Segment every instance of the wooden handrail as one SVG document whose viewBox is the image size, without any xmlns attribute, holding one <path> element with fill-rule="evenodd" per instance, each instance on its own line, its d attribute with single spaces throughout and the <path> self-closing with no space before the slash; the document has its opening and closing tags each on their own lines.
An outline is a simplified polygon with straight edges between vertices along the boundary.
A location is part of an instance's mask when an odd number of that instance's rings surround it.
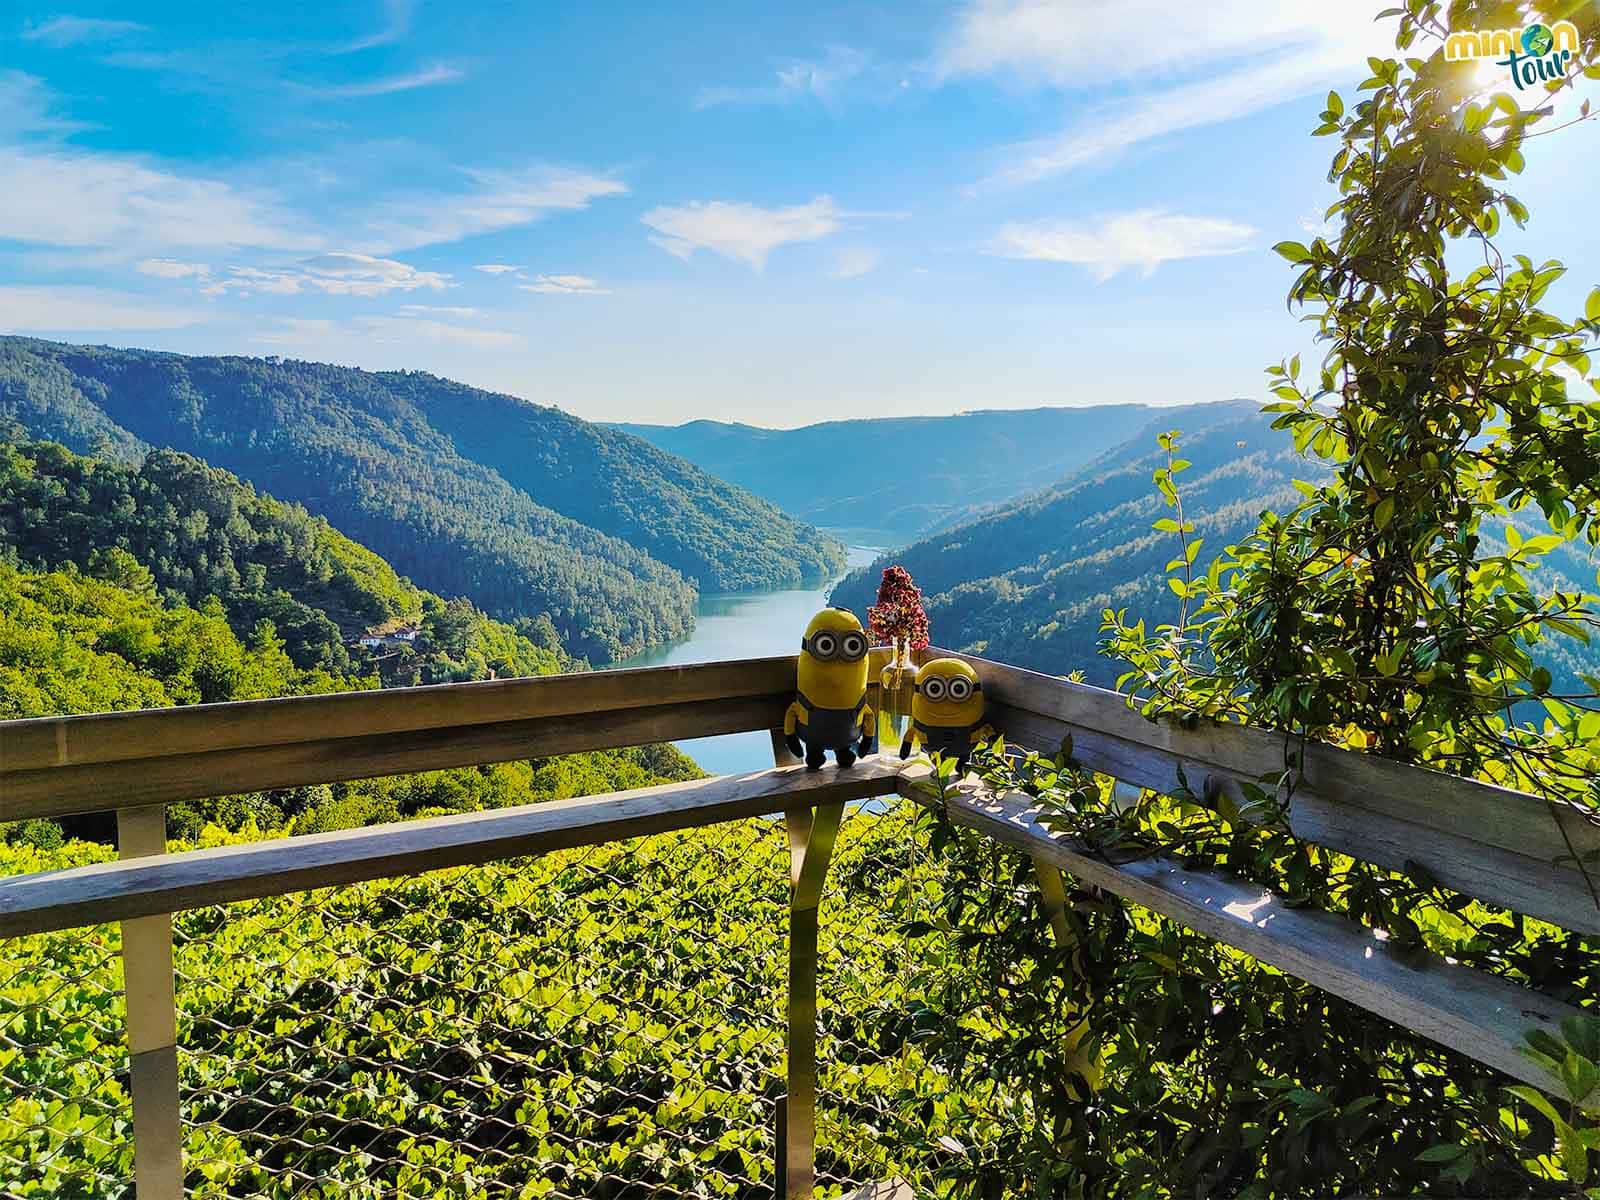
<svg viewBox="0 0 1600 1200">
<path fill-rule="evenodd" d="M 793 656 L 676 666 L 615 670 L 224 703 L 0 722 L 0 773 L 372 735 L 406 733 L 705 700 L 747 698 L 793 691 Z"/>
<path fill-rule="evenodd" d="M 1600 881 L 1600 819 L 1592 812 L 1479 780 L 1450 775 L 1244 725 L 1204 721 L 1189 729 L 1174 720 L 1143 718 L 1120 694 L 972 656 L 954 654 L 974 665 L 993 708 L 992 721 L 1014 743 L 1045 751 L 1056 751 L 1069 736 L 1073 757 L 1081 765 L 1135 785 L 1173 794 L 1186 786 L 1199 799 L 1224 790 L 1242 805 L 1241 784 L 1274 780 L 1287 769 L 1296 779 L 1287 818 L 1294 832 L 1305 839 L 1396 871 L 1417 863 L 1448 888 L 1582 932 L 1600 935 L 1600 905 L 1590 880 Z M 1590 864 L 1587 875 L 1577 864 L 1581 857 Z"/>
<path fill-rule="evenodd" d="M 0 878 L 0 938 L 135 918 L 203 906 L 492 861 L 736 819 L 894 794 L 900 765 L 868 758 L 849 771 L 812 772 L 802 767 L 789 767 L 585 797 L 95 864 L 61 871 Z"/>
</svg>

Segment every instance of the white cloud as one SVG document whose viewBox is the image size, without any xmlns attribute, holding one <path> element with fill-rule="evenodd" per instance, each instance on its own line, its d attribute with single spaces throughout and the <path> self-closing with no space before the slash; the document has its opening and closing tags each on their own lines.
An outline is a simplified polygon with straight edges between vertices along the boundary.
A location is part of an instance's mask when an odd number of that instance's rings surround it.
<svg viewBox="0 0 1600 1200">
<path fill-rule="evenodd" d="M 166 258 L 154 258 L 139 261 L 134 268 L 142 274 L 168 279 L 207 278 L 211 272 L 209 265 L 201 263 L 188 263 Z"/>
<path fill-rule="evenodd" d="M 1335 45 L 1364 45 L 1372 43 L 1375 6 L 1354 3 L 1289 5 L 1279 0 L 1216 0 L 1208 4 L 1175 5 L 1168 0 L 1123 0 L 1113 5 L 1077 0 L 974 0 L 964 11 L 946 41 L 938 66 L 948 75 L 1009 71 L 1029 79 L 1075 88 L 1117 80 L 1146 79 L 1153 73 L 1184 73 L 1238 56 Z"/>
<path fill-rule="evenodd" d="M 1125 268 L 1138 267 L 1147 276 L 1163 262 L 1236 253 L 1245 250 L 1256 231 L 1250 226 L 1225 219 L 1176 215 L 1156 210 L 1141 210 L 1083 222 L 1071 221 L 1006 225 L 998 232 L 990 250 L 1003 257 L 1079 264 L 1087 267 L 1098 281 L 1104 282 Z"/>
<path fill-rule="evenodd" d="M 542 274 L 535 277 L 533 282 L 516 285 L 522 290 L 538 293 L 551 294 L 577 294 L 600 295 L 609 294 L 609 290 L 600 287 L 597 280 L 585 276 L 572 274 L 550 275 Z"/>
<path fill-rule="evenodd" d="M 374 341 L 408 345 L 419 341 L 436 344 L 453 344 L 488 350 L 517 348 L 526 344 L 520 335 L 504 331 L 464 327 L 426 318 L 370 318 L 360 323 Z"/>
<path fill-rule="evenodd" d="M 599 197 L 626 194 L 628 187 L 619 181 L 602 175 L 559 167 L 539 165 L 516 171 L 492 170 L 469 170 L 464 173 L 474 186 L 459 192 L 443 192 L 403 199 L 383 205 L 362 224 L 373 234 L 371 243 L 362 247 L 374 253 L 384 253 L 443 243 L 532 223 L 553 212 L 582 210 Z"/>
<path fill-rule="evenodd" d="M 520 335 L 503 331 L 465 327 L 430 318 L 401 315 L 389 317 L 372 316 L 343 321 L 324 319 L 282 318 L 271 328 L 257 333 L 251 340 L 262 344 L 294 348 L 303 353 L 347 360 L 351 350 L 362 344 L 405 347 L 423 343 L 438 345 L 456 345 L 485 350 L 504 350 L 518 348 L 526 344 Z"/>
<path fill-rule="evenodd" d="M 1342 51 L 1331 50 L 1312 55 L 1272 61 L 1266 65 L 1136 98 L 1077 121 L 1060 135 L 1014 148 L 1008 163 L 985 182 L 992 184 L 1026 184 L 1106 161 L 1109 157 L 1139 142 L 1248 115 L 1311 89 L 1319 89 L 1349 74 Z"/>
<path fill-rule="evenodd" d="M 850 247 L 840 251 L 835 255 L 832 273 L 833 277 L 839 279 L 855 278 L 866 274 L 875 269 L 881 260 L 881 253 L 872 247 Z"/>
<path fill-rule="evenodd" d="M 311 95 L 328 99 L 359 98 L 390 94 L 456 82 L 466 78 L 466 73 L 458 67 L 446 64 L 434 64 L 414 71 L 355 83 L 321 85 L 297 84 L 297 88 Z"/>
<path fill-rule="evenodd" d="M 137 331 L 174 329 L 198 324 L 207 319 L 207 313 L 153 304 L 146 296 L 86 287 L 15 286 L 0 288 L 0 329 L 15 332 L 66 332 Z"/>
<path fill-rule="evenodd" d="M 39 148 L 14 145 L 0 148 L 0 239 L 46 245 L 119 250 L 131 256 L 168 254 L 179 249 L 249 247 L 298 250 L 315 249 L 321 240 L 279 209 L 273 201 L 218 180 L 182 175 L 125 156 L 59 147 Z"/>
<path fill-rule="evenodd" d="M 130 34 L 148 31 L 148 26 L 128 20 L 86 18 L 68 15 L 62 15 L 41 23 L 28 26 L 22 33 L 23 40 L 37 41 L 53 48 L 61 48 L 84 43 L 113 40 Z"/>
<path fill-rule="evenodd" d="M 1161 0 L 1131 0 L 1111 6 L 1075 0 L 975 0 L 964 11 L 942 50 L 937 67 L 943 77 L 995 73 L 1078 92 L 1104 84 L 1133 85 L 1134 91 L 1097 104 L 1074 104 L 1075 119 L 1058 135 L 1013 147 L 986 184 L 1025 184 L 1091 165 L 1146 139 L 1235 119 L 1363 74 L 1366 54 L 1392 51 L 1392 26 L 1372 22 L 1373 10 L 1362 4 L 1286 4 L 1278 0 L 1225 0 L 1205 5 L 1174 6 Z"/>
<path fill-rule="evenodd" d="M 750 87 L 704 87 L 696 98 L 695 107 L 701 109 L 724 105 L 755 104 L 781 104 L 809 98 L 827 103 L 834 100 L 842 86 L 856 79 L 869 67 L 870 59 L 866 55 L 849 47 L 833 46 L 818 60 L 789 60 L 776 69 L 772 83 Z"/>
<path fill-rule="evenodd" d="M 400 305 L 399 313 L 409 316 L 421 316 L 430 315 L 442 317 L 452 317 L 458 319 L 473 319 L 480 315 L 480 309 L 468 306 L 443 306 L 416 304 Z"/>
<path fill-rule="evenodd" d="M 71 120 L 56 113 L 50 90 L 41 78 L 16 70 L 0 71 L 0 136 L 33 135 L 63 136 L 93 127 L 88 124 Z"/>
<path fill-rule="evenodd" d="M 515 273 L 522 269 L 518 266 L 513 264 L 495 263 L 475 265 L 474 269 L 478 271 L 492 275 Z"/>
<path fill-rule="evenodd" d="M 340 53 L 349 53 L 395 43 L 403 38 L 409 31 L 415 8 L 415 0 L 385 0 L 383 5 L 385 20 L 383 26 L 375 32 L 339 48 Z"/>
<path fill-rule="evenodd" d="M 686 260 L 701 248 L 762 270 L 769 252 L 785 244 L 817 240 L 837 232 L 841 228 L 840 215 L 830 196 L 822 195 L 805 204 L 770 210 L 746 203 L 696 202 L 680 207 L 658 207 L 645 214 L 641 221 L 658 233 L 649 240 L 670 253 Z"/>
<path fill-rule="evenodd" d="M 226 278 L 202 290 L 208 295 L 220 295 L 231 291 L 240 293 L 297 294 L 304 290 L 320 291 L 326 294 L 371 297 L 396 291 L 409 292 L 424 288 L 438 290 L 452 286 L 449 276 L 417 269 L 403 262 L 350 252 L 328 252 L 289 267 L 278 268 L 230 267 Z"/>
</svg>

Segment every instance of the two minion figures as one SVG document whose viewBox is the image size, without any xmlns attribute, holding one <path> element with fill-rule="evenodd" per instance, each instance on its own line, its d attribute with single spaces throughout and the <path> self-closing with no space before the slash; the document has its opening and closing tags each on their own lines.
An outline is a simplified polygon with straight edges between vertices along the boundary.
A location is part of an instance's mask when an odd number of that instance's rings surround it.
<svg viewBox="0 0 1600 1200">
<path fill-rule="evenodd" d="M 994 738 L 995 732 L 985 719 L 985 705 L 981 683 L 972 667 L 960 659 L 939 658 L 924 664 L 918 674 L 910 722 L 900 748 L 900 757 L 905 760 L 919 747 L 932 756 L 942 756 L 954 759 L 958 767 L 964 767 L 975 747 Z"/>
<path fill-rule="evenodd" d="M 803 757 L 809 770 L 818 770 L 824 764 L 826 751 L 832 751 L 839 768 L 850 768 L 858 757 L 875 751 L 876 716 L 866 699 L 868 672 L 868 638 L 859 620 L 848 610 L 830 607 L 816 614 L 806 628 L 797 664 L 797 694 L 784 717 L 784 734 L 790 753 Z"/>
</svg>

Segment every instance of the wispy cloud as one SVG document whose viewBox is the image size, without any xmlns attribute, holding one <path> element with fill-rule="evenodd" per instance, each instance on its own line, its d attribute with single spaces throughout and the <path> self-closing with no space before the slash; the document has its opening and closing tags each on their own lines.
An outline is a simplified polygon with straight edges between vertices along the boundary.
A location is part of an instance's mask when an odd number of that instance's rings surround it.
<svg viewBox="0 0 1600 1200">
<path fill-rule="evenodd" d="M 1025 185 L 1106 161 L 1119 152 L 1144 141 L 1238 118 L 1268 107 L 1308 90 L 1306 84 L 1319 89 L 1349 72 L 1342 51 L 1328 51 L 1276 61 L 1227 76 L 1183 85 L 1122 103 L 1115 109 L 1102 109 L 1073 123 L 1059 135 L 1011 148 L 1005 164 L 984 181 L 985 185 Z"/>
<path fill-rule="evenodd" d="M 1277 0 L 1216 0 L 1208 4 L 1174 5 L 1168 0 L 1124 0 L 1112 6 L 1073 0 L 975 0 L 964 8 L 946 39 L 937 65 L 945 76 L 1003 71 L 1028 79 L 1075 89 L 1116 80 L 1159 78 L 1209 71 L 1216 64 L 1245 55 L 1339 45 L 1350 48 L 1371 43 L 1374 36 L 1373 7 L 1360 4 L 1285 4 Z"/>
<path fill-rule="evenodd" d="M 426 344 L 467 347 L 482 350 L 507 350 L 521 347 L 526 343 L 521 335 L 512 332 L 463 326 L 421 315 L 359 317 L 344 321 L 328 319 L 280 318 L 273 326 L 254 335 L 252 340 L 260 344 L 294 349 L 301 353 L 348 361 L 352 350 L 362 346 L 405 347 Z"/>
<path fill-rule="evenodd" d="M 771 79 L 766 83 L 742 87 L 704 87 L 696 97 L 695 108 L 702 109 L 725 105 L 785 104 L 808 98 L 828 103 L 835 100 L 844 86 L 862 75 L 872 63 L 868 56 L 850 47 L 833 46 L 819 59 L 791 59 L 777 66 Z"/>
<path fill-rule="evenodd" d="M 840 250 L 835 256 L 831 275 L 837 279 L 848 279 L 860 277 L 874 270 L 881 260 L 881 252 L 872 247 L 851 247 Z"/>
<path fill-rule="evenodd" d="M 1147 209 L 1088 220 L 1047 223 L 1016 223 L 1003 226 L 992 241 L 991 252 L 1002 257 L 1077 264 L 1087 267 L 1097 281 L 1103 282 L 1126 268 L 1139 268 L 1147 277 L 1163 262 L 1231 254 L 1247 249 L 1256 230 L 1246 224 L 1219 218 L 1185 216 Z"/>
<path fill-rule="evenodd" d="M 53 94 L 41 78 L 18 70 L 0 71 L 0 137 L 38 136 L 61 137 L 93 127 L 70 119 L 58 113 Z"/>
<path fill-rule="evenodd" d="M 301 251 L 318 249 L 323 240 L 301 220 L 286 212 L 271 198 L 218 180 L 179 173 L 123 155 L 58 146 L 0 146 L 0 226 L 0 238 L 39 245 L 103 249 L 122 252 L 132 258 L 172 255 L 173 250 L 248 247 Z"/>
<path fill-rule="evenodd" d="M 297 294 L 303 291 L 318 291 L 332 295 L 371 297 L 393 292 L 407 292 L 423 289 L 439 290 L 452 286 L 449 276 L 417 269 L 403 262 L 350 252 L 330 252 L 306 260 L 293 266 L 280 268 L 230 267 L 226 277 L 201 290 L 208 295 L 221 295 L 231 292 L 242 294 Z"/>
<path fill-rule="evenodd" d="M 405 250 L 526 225 L 554 212 L 582 210 L 597 198 L 626 194 L 627 186 L 613 178 L 579 170 L 539 165 L 516 171 L 496 170 L 470 170 L 463 173 L 472 185 L 465 189 L 411 197 L 381 205 L 364 223 L 371 235 L 370 244 L 362 247 L 376 253 Z"/>
<path fill-rule="evenodd" d="M 200 324 L 210 318 L 207 312 L 152 303 L 148 296 L 95 288 L 68 286 L 0 286 L 0 331 L 53 333 L 60 332 L 142 331 L 172 329 Z"/>
<path fill-rule="evenodd" d="M 61 15 L 46 21 L 25 27 L 21 35 L 24 40 L 35 41 L 53 48 L 63 48 L 81 44 L 115 40 L 131 34 L 146 32 L 149 26 L 129 20 L 87 18 L 69 15 Z"/>
<path fill-rule="evenodd" d="M 409 33 L 416 6 L 415 0 L 383 0 L 384 24 L 373 33 L 338 48 L 339 53 L 350 53 L 395 43 L 401 40 Z"/>
<path fill-rule="evenodd" d="M 466 72 L 460 68 L 449 64 L 437 63 L 410 72 L 368 80 L 339 84 L 295 84 L 296 89 L 309 95 L 326 99 L 360 98 L 384 95 L 457 82 L 466 78 Z"/>
<path fill-rule="evenodd" d="M 937 58 L 936 74 L 942 77 L 994 74 L 1075 93 L 1112 83 L 1123 89 L 1113 101 L 1073 104 L 1074 117 L 1059 134 L 1011 147 L 984 185 L 1022 185 L 1102 162 L 1124 149 L 1156 137 L 1235 119 L 1323 88 L 1363 65 L 1365 55 L 1385 49 L 1387 29 L 1373 24 L 1371 10 L 1359 4 L 1284 4 L 1274 0 L 1224 0 L 1204 5 L 1175 6 L 1156 0 L 1133 0 L 1109 6 L 1047 0 L 975 0 L 962 11 Z"/>
<path fill-rule="evenodd" d="M 203 279 L 210 276 L 212 270 L 208 264 L 183 262 L 165 258 L 144 259 L 135 264 L 135 269 L 142 274 L 169 279 Z"/>
<path fill-rule="evenodd" d="M 544 294 L 593 295 L 608 295 L 610 290 L 600 287 L 598 281 L 590 277 L 573 274 L 542 275 L 535 276 L 533 282 L 516 285 L 522 290 Z"/>
<path fill-rule="evenodd" d="M 841 216 L 830 196 L 822 195 L 807 203 L 783 208 L 769 209 L 745 203 L 696 202 L 680 207 L 658 207 L 648 212 L 640 219 L 656 233 L 649 240 L 675 256 L 687 260 L 700 248 L 762 270 L 770 252 L 783 245 L 821 239 L 841 230 Z"/>
<path fill-rule="evenodd" d="M 481 309 L 468 306 L 446 306 L 415 304 L 400 305 L 399 311 L 402 315 L 411 316 L 447 317 L 459 319 L 474 319 L 480 315 Z"/>
<path fill-rule="evenodd" d="M 493 263 L 475 265 L 474 270 L 492 275 L 498 275 L 516 273 L 522 269 L 516 264 Z"/>
</svg>

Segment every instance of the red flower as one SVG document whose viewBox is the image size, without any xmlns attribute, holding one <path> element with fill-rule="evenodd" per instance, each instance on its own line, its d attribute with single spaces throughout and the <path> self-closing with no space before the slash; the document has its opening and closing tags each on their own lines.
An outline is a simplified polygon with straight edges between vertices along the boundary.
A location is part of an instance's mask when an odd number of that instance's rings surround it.
<svg viewBox="0 0 1600 1200">
<path fill-rule="evenodd" d="M 905 568 L 897 565 L 884 569 L 876 603 L 868 609 L 869 632 L 882 644 L 908 638 L 912 650 L 925 649 L 929 644 L 929 626 L 922 602 L 922 594 Z"/>
</svg>

